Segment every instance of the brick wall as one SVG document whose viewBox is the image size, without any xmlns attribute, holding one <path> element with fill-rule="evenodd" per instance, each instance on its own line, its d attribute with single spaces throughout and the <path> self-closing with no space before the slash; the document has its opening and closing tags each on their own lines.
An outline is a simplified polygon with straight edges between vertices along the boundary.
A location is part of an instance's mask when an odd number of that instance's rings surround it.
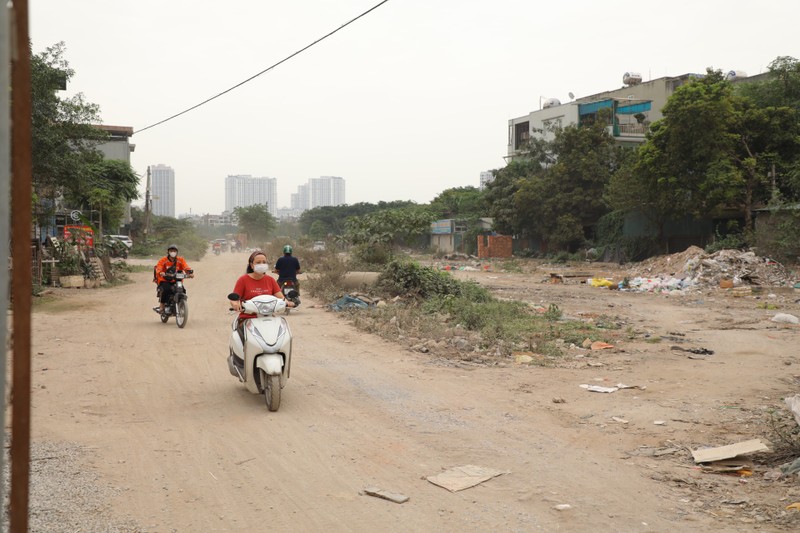
<svg viewBox="0 0 800 533">
<path fill-rule="evenodd" d="M 477 237 L 478 241 L 478 258 L 511 258 L 513 253 L 512 244 L 512 236 L 490 235 L 481 235 Z"/>
</svg>

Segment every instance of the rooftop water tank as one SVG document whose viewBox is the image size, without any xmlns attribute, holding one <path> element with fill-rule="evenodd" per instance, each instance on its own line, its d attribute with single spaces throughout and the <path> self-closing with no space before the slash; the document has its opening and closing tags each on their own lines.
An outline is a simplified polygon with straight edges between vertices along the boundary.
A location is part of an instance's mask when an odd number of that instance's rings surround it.
<svg viewBox="0 0 800 533">
<path fill-rule="evenodd" d="M 542 107 L 544 109 L 561 105 L 561 101 L 556 98 L 549 98 L 544 101 Z"/>
<path fill-rule="evenodd" d="M 642 77 L 640 73 L 636 72 L 626 72 L 623 76 L 623 84 L 631 86 L 640 84 L 642 81 Z"/>
<path fill-rule="evenodd" d="M 747 73 L 743 71 L 739 70 L 730 70 L 725 74 L 725 79 L 729 81 L 737 80 L 748 77 Z"/>
</svg>

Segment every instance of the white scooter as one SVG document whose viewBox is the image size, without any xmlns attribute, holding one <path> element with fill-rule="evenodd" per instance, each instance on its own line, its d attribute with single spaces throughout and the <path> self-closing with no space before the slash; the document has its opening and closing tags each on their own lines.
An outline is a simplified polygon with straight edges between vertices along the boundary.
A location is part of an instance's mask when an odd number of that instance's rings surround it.
<svg viewBox="0 0 800 533">
<path fill-rule="evenodd" d="M 228 366 L 231 374 L 239 378 L 250 392 L 265 395 L 266 405 L 269 411 L 277 411 L 280 405 L 281 391 L 290 375 L 292 336 L 288 323 L 283 316 L 278 316 L 286 307 L 286 302 L 271 295 L 260 295 L 249 300 L 241 302 L 243 312 L 258 315 L 245 321 L 240 328 L 238 322 L 238 316 L 233 320 L 229 346 Z M 239 294 L 231 293 L 227 297 L 233 301 L 239 300 Z"/>
</svg>

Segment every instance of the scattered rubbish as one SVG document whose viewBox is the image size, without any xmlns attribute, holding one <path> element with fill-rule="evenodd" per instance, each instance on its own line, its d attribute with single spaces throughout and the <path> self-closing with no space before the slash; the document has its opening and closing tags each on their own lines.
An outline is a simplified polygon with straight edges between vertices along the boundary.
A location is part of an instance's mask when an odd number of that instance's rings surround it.
<svg viewBox="0 0 800 533">
<path fill-rule="evenodd" d="M 732 279 L 728 279 L 722 278 L 719 283 L 719 287 L 725 289 L 731 289 L 734 287 L 734 283 Z"/>
<path fill-rule="evenodd" d="M 793 461 L 789 463 L 784 464 L 779 467 L 781 471 L 784 476 L 789 476 L 795 474 L 800 474 L 800 458 L 798 458 Z"/>
<path fill-rule="evenodd" d="M 683 451 L 682 448 L 671 447 L 659 448 L 654 448 L 646 446 L 643 446 L 632 452 L 629 452 L 630 455 L 642 456 L 659 457 L 676 453 Z"/>
<path fill-rule="evenodd" d="M 625 389 L 634 389 L 645 390 L 647 386 L 641 385 L 627 385 L 622 383 L 618 383 L 614 386 L 620 390 Z"/>
<path fill-rule="evenodd" d="M 670 349 L 676 351 L 681 351 L 699 355 L 713 355 L 715 351 L 701 347 L 699 348 L 686 348 L 678 346 L 671 346 Z"/>
<path fill-rule="evenodd" d="M 615 285 L 613 281 L 603 278 L 592 278 L 586 282 L 593 287 L 611 287 Z"/>
<path fill-rule="evenodd" d="M 800 425 L 800 393 L 790 397 L 785 398 L 784 400 L 787 405 L 792 413 L 796 422 Z"/>
<path fill-rule="evenodd" d="M 800 319 L 793 315 L 785 313 L 778 313 L 771 318 L 771 321 L 778 323 L 800 324 Z"/>
<path fill-rule="evenodd" d="M 353 297 L 347 294 L 335 302 L 329 305 L 329 308 L 334 311 L 340 311 L 345 309 L 354 308 L 365 308 L 370 307 L 368 303 L 358 298 Z"/>
<path fill-rule="evenodd" d="M 402 504 L 409 500 L 409 497 L 399 493 L 395 493 L 384 490 L 379 488 L 373 487 L 368 487 L 363 489 L 362 493 L 368 495 L 388 500 L 397 503 Z"/>
<path fill-rule="evenodd" d="M 656 420 L 652 423 L 654 423 L 654 425 L 665 426 L 667 425 L 667 422 L 663 420 Z"/>
<path fill-rule="evenodd" d="M 455 467 L 436 475 L 426 477 L 429 482 L 453 492 L 455 492 L 472 487 L 501 475 L 511 473 L 507 471 L 501 471 L 473 465 L 466 465 Z"/>
<path fill-rule="evenodd" d="M 738 456 L 761 451 L 767 451 L 768 447 L 758 439 L 754 439 L 738 443 L 717 447 L 692 450 L 692 453 L 695 463 L 704 463 L 730 459 Z"/>
<path fill-rule="evenodd" d="M 624 424 L 628 424 L 629 422 L 629 421 L 620 417 L 612 416 L 611 419 L 616 422 Z"/>
<path fill-rule="evenodd" d="M 590 346 L 591 351 L 592 350 L 596 350 L 609 349 L 614 348 L 614 346 L 610 344 L 606 343 L 602 341 L 594 341 Z"/>
<path fill-rule="evenodd" d="M 595 385 L 581 384 L 580 387 L 585 389 L 590 392 L 607 393 L 611 393 L 615 392 L 620 389 L 617 387 L 606 387 Z"/>
<path fill-rule="evenodd" d="M 727 285 L 728 279 L 732 284 L 732 293 L 740 286 L 793 286 L 796 282 L 796 277 L 781 264 L 767 258 L 758 256 L 751 252 L 745 252 L 738 250 L 724 249 L 709 255 L 700 247 L 692 246 L 685 251 L 672 255 L 655 257 L 639 263 L 629 274 L 640 277 L 630 279 L 628 290 L 658 292 L 684 291 L 693 288 Z"/>
<path fill-rule="evenodd" d="M 553 509 L 560 511 L 562 511 L 571 509 L 571 505 L 569 504 L 558 504 L 553 507 Z"/>
<path fill-rule="evenodd" d="M 742 505 L 750 503 L 750 500 L 749 500 L 745 498 L 741 498 L 743 499 L 725 500 L 721 501 L 720 503 L 728 505 Z"/>
<path fill-rule="evenodd" d="M 566 403 L 566 400 L 562 398 L 558 397 L 554 397 L 552 400 L 552 403 L 561 404 Z"/>
<path fill-rule="evenodd" d="M 736 473 L 740 475 L 748 476 L 752 475 L 753 466 L 753 462 L 747 459 L 736 457 L 738 458 L 720 460 L 701 465 L 701 468 L 705 471 L 716 473 Z"/>
<path fill-rule="evenodd" d="M 800 502 L 796 502 L 791 504 L 786 507 L 786 510 L 796 510 L 800 511 Z"/>
<path fill-rule="evenodd" d="M 535 358 L 529 353 L 515 353 L 514 355 L 516 364 L 526 364 L 532 362 Z"/>
</svg>

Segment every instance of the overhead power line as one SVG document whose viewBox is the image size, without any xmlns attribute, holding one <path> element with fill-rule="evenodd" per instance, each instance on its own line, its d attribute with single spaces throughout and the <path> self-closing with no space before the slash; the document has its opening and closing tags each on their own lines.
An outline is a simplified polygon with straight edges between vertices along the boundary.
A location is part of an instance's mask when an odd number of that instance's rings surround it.
<svg viewBox="0 0 800 533">
<path fill-rule="evenodd" d="M 223 91 L 201 102 L 160 121 L 134 131 L 134 133 L 139 133 L 169 121 L 200 107 L 247 83 L 273 69 L 314 46 L 368 14 L 389 1 L 390 0 L 382 0 L 382 1 L 345 23 L 309 44 L 263 70 Z"/>
</svg>

